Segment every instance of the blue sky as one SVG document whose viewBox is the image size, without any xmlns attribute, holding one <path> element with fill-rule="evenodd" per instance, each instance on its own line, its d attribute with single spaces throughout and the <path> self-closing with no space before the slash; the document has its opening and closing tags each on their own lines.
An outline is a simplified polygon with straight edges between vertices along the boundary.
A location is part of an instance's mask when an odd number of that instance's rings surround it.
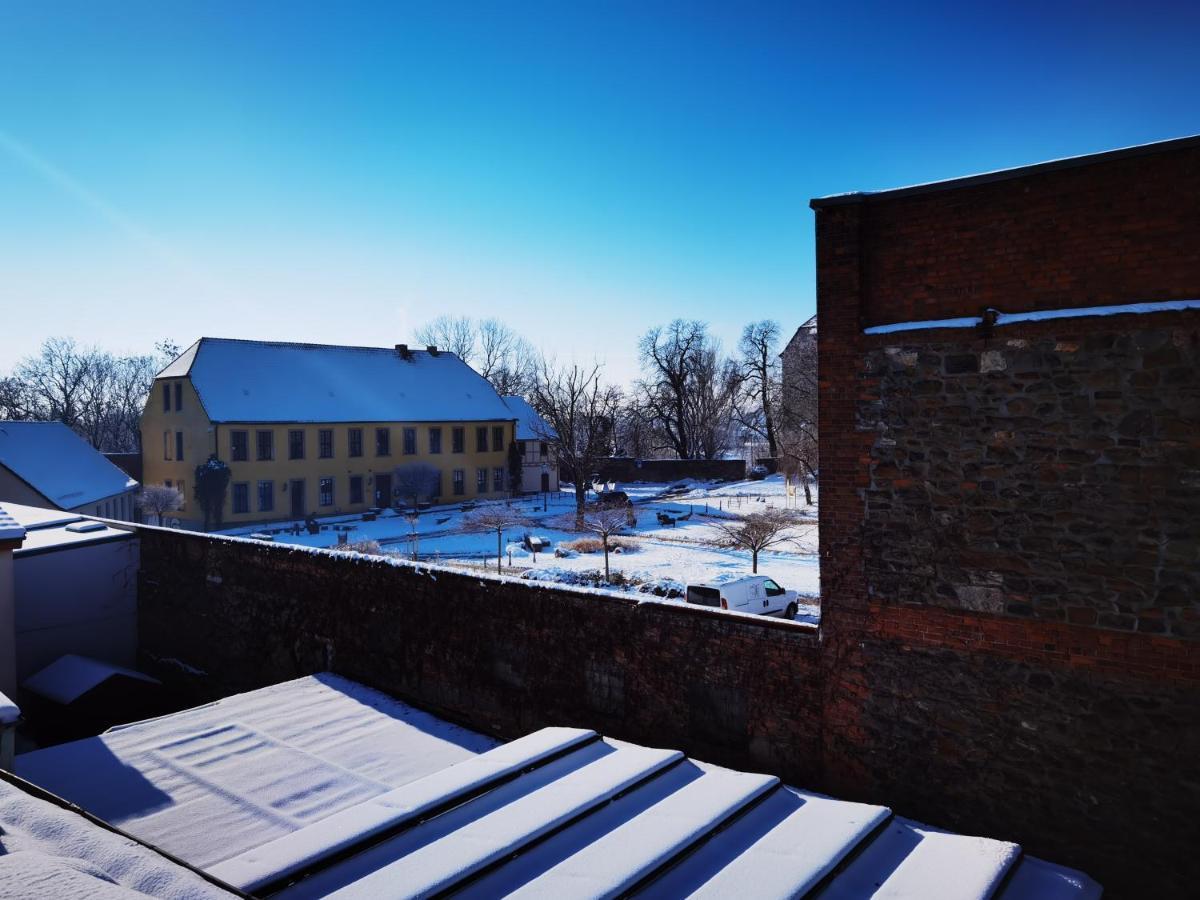
<svg viewBox="0 0 1200 900">
<path fill-rule="evenodd" d="M 0 372 L 52 335 L 66 334 L 116 350 L 145 350 L 163 336 L 187 344 L 200 334 L 390 345 L 439 312 L 500 317 L 561 358 L 603 359 L 619 381 L 635 374 L 635 337 L 651 325 L 679 316 L 707 319 L 729 346 L 749 318 L 774 317 L 789 331 L 815 309 L 811 196 L 903 185 L 1200 132 L 1200 72 L 1194 64 L 1200 7 L 1149 3 L 977 4 L 556 3 L 54 2 L 13 2 L 0 6 Z"/>
</svg>

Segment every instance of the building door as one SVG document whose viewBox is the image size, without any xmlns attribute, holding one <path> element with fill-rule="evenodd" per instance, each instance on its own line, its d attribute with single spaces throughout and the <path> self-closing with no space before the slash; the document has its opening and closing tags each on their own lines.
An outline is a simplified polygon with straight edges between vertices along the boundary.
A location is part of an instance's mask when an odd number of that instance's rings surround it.
<svg viewBox="0 0 1200 900">
<path fill-rule="evenodd" d="M 547 492 L 550 490 L 550 476 L 548 472 L 543 471 L 541 474 L 541 492 Z"/>
<path fill-rule="evenodd" d="M 292 518 L 299 519 L 304 518 L 305 514 L 304 492 L 305 484 L 304 480 L 300 479 L 292 479 L 289 484 L 290 502 L 290 514 Z"/>
<path fill-rule="evenodd" d="M 375 477 L 375 499 L 374 506 L 382 508 L 386 508 L 391 506 L 392 482 L 391 474 L 377 474 Z"/>
</svg>

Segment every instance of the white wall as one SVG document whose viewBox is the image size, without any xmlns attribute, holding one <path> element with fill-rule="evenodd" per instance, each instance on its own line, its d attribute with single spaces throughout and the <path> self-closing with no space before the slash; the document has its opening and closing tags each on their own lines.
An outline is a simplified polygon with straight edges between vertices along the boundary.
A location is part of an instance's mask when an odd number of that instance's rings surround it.
<svg viewBox="0 0 1200 900">
<path fill-rule="evenodd" d="M 19 554 L 13 559 L 15 594 L 16 675 L 18 683 L 66 653 L 74 653 L 129 667 L 135 666 L 137 645 L 136 588 L 139 557 L 136 537 L 124 540 L 62 547 L 27 555 Z"/>
</svg>

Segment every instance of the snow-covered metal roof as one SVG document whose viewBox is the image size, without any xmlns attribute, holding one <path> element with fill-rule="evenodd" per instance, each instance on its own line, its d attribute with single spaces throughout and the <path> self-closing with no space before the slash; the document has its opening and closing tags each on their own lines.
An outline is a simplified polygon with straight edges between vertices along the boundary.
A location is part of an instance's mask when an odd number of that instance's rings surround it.
<svg viewBox="0 0 1200 900">
<path fill-rule="evenodd" d="M 1015 843 L 945 833 L 895 816 L 885 807 L 837 800 L 783 785 L 773 776 L 743 773 L 687 759 L 680 751 L 641 747 L 577 728 L 547 728 L 506 744 L 453 726 L 337 676 L 321 674 L 18 757 L 17 772 L 245 891 L 283 897 L 352 896 L 535 896 L 560 898 L 605 896 L 792 897 L 823 891 L 821 897 L 1026 898 L 1073 900 L 1098 897 L 1099 887 L 1080 873 L 1026 857 Z"/>
<path fill-rule="evenodd" d="M 0 896 L 17 898 L 52 897 L 58 900 L 116 900 L 120 898 L 153 897 L 165 900 L 212 900 L 235 897 L 190 869 L 144 845 L 88 819 L 77 811 L 39 795 L 36 790 L 6 776 L 0 776 Z"/>
<path fill-rule="evenodd" d="M 1 421 L 0 426 L 0 466 L 5 467 L 52 503 L 64 509 L 74 508 L 133 489 L 138 484 L 67 426 L 59 422 L 27 422 Z"/>
<path fill-rule="evenodd" d="M 0 541 L 21 541 L 25 536 L 25 528 L 4 508 L 0 506 Z"/>
<path fill-rule="evenodd" d="M 515 416 L 488 382 L 452 352 L 409 349 L 404 355 L 397 349 L 268 342 L 211 338 L 200 339 L 157 375 L 159 379 L 189 377 L 210 419 L 215 422 L 395 422 L 512 420 Z"/>
<path fill-rule="evenodd" d="M 523 397 L 516 396 L 507 396 L 503 399 L 517 420 L 516 433 L 516 440 L 541 440 L 552 439 L 557 436 L 554 431 Z"/>
</svg>

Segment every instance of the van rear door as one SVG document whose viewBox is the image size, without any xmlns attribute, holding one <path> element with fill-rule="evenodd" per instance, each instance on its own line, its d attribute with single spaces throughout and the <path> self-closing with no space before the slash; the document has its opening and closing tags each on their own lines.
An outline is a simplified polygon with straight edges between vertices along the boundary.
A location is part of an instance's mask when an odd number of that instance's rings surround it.
<svg viewBox="0 0 1200 900">
<path fill-rule="evenodd" d="M 721 607 L 721 594 L 718 589 L 711 587 L 699 585 L 689 585 L 686 590 L 686 602 L 694 604 L 712 607 Z"/>
</svg>

